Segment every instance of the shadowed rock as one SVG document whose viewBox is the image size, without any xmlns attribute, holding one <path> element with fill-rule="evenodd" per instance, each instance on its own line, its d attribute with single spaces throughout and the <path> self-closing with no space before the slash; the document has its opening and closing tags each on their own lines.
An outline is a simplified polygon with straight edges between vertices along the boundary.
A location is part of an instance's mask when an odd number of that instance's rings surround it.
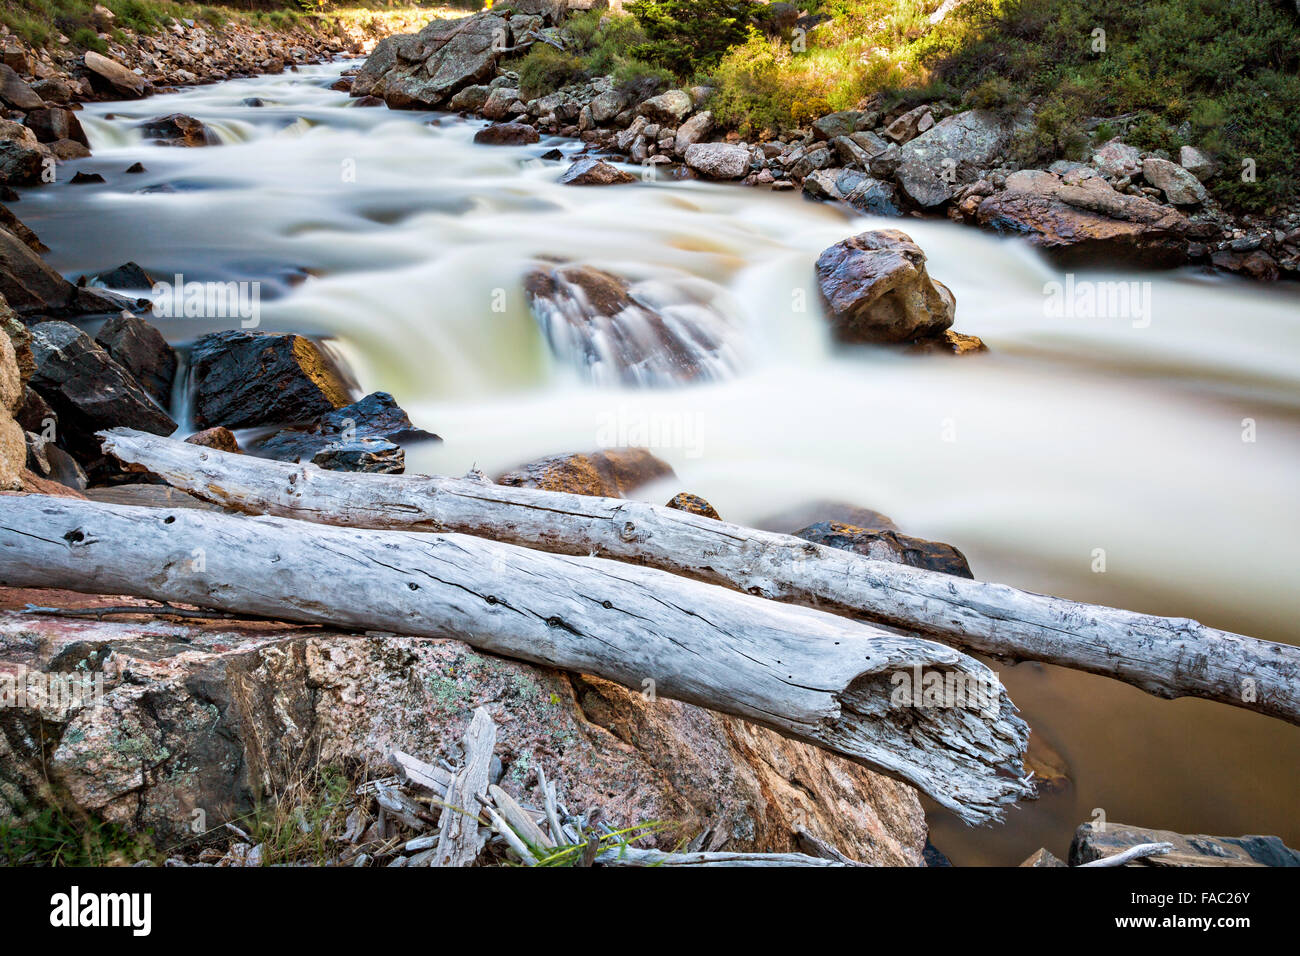
<svg viewBox="0 0 1300 956">
<path fill-rule="evenodd" d="M 888 561 L 965 578 L 974 578 L 963 554 L 951 545 L 913 537 L 893 530 L 881 529 L 866 529 L 829 520 L 795 532 L 795 536 L 819 544 L 853 552 L 874 560 Z"/>
<path fill-rule="evenodd" d="M 393 444 L 426 440 L 440 441 L 440 437 L 415 426 L 389 393 L 375 392 L 354 403 L 325 413 L 309 428 L 283 430 L 253 450 L 255 456 L 284 461 L 315 461 L 325 449 L 344 443 L 374 440 Z M 340 451 L 328 459 L 334 463 L 342 463 L 347 459 Z M 342 468 L 337 470 L 375 470 L 379 469 Z M 317 462 L 322 467 L 336 467 L 332 464 L 328 465 Z M 377 446 L 370 451 L 385 451 Z"/>
<path fill-rule="evenodd" d="M 120 365 L 130 373 L 164 409 L 169 404 L 178 363 L 175 351 L 156 328 L 138 316 L 122 314 L 112 318 L 102 326 L 94 340 Z"/>
</svg>

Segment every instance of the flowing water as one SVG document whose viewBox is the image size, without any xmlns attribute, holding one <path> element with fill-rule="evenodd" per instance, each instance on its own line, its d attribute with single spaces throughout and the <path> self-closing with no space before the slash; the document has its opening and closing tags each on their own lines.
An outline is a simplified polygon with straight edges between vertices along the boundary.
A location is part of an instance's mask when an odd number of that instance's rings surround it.
<svg viewBox="0 0 1300 956">
<path fill-rule="evenodd" d="M 342 67 L 331 64 L 277 77 L 234 81 L 141 102 L 89 105 L 82 115 L 95 157 L 61 168 L 62 183 L 26 193 L 16 210 L 51 246 L 50 261 L 69 277 L 135 260 L 157 278 L 260 282 L 260 327 L 331 336 L 365 390 L 386 390 L 446 443 L 409 450 L 408 472 L 460 474 L 475 466 L 490 473 L 541 455 L 623 443 L 652 445 L 680 477 L 639 493 L 660 503 L 681 489 L 705 496 L 726 518 L 746 524 L 812 499 L 839 499 L 889 513 L 905 531 L 961 547 L 979 579 L 1148 612 L 1195 617 L 1214 626 L 1290 643 L 1297 642 L 1300 455 L 1300 302 L 1295 289 L 1185 273 L 1079 273 L 1071 291 L 1136 291 L 1123 315 L 1085 307 L 1052 311 L 1048 284 L 1068 279 L 1024 245 L 939 221 L 866 219 L 789 195 L 700 182 L 655 181 L 602 189 L 558 186 L 562 165 L 537 158 L 564 140 L 517 148 L 472 145 L 476 121 L 359 107 L 327 87 Z M 1063 854 L 1073 829 L 1100 808 L 1109 819 L 1193 833 L 1275 833 L 1299 847 L 1300 729 L 1225 706 L 1192 700 L 1158 701 L 1122 683 L 1031 664 L 997 668 L 1035 732 L 1069 763 L 1071 786 L 1011 812 L 1006 825 L 971 831 L 936 809 L 932 840 L 957 863 L 1017 863 L 1040 845 Z M 685 388 L 631 389 L 593 385 L 552 353 L 525 300 L 522 279 L 540 261 L 581 262 L 709 301 L 743 331 L 734 378 Z M 818 307 L 811 266 L 823 247 L 866 228 L 904 227 L 928 253 L 930 271 L 957 295 L 957 329 L 983 337 L 992 352 L 963 359 L 834 346 Z M 142 143 L 133 123 L 174 110 L 195 115 L 219 131 L 221 147 L 169 150 Z M 239 320 L 171 319 L 158 323 L 177 344 Z M 105 185 L 67 185 L 73 168 L 104 173 Z M 123 174 L 138 159 L 148 172 Z"/>
</svg>

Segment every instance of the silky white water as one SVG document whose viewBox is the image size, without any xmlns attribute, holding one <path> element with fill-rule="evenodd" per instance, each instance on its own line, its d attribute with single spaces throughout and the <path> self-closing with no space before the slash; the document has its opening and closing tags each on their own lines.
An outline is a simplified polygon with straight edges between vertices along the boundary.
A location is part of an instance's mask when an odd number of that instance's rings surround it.
<svg viewBox="0 0 1300 956">
<path fill-rule="evenodd" d="M 1300 460 L 1300 298 L 1294 285 L 1265 286 L 1192 273 L 1076 272 L 1071 290 L 1134 293 L 1120 315 L 1099 315 L 1097 307 L 1054 311 L 1050 284 L 1068 278 L 1025 245 L 940 221 L 867 219 L 787 194 L 671 179 L 601 189 L 557 185 L 564 164 L 537 159 L 551 147 L 574 153 L 581 144 L 559 140 L 523 147 L 473 146 L 474 120 L 360 107 L 328 87 L 340 65 L 199 88 L 142 102 L 89 105 L 81 115 L 95 156 L 60 167 L 61 183 L 26 193 L 14 209 L 52 249 L 48 259 L 70 278 L 135 260 L 156 278 L 260 282 L 260 327 L 332 336 L 364 390 L 389 390 L 417 423 L 446 441 L 409 449 L 407 471 L 460 474 L 474 466 L 491 473 L 541 455 L 615 444 L 650 444 L 680 477 L 639 493 L 660 503 L 681 489 L 705 496 L 725 518 L 747 524 L 811 499 L 838 499 L 889 513 L 905 532 L 956 544 L 981 579 L 1154 613 L 1181 615 L 1267 639 L 1297 642 Z M 1277 833 L 1299 846 L 1300 729 L 1204 701 L 1160 702 L 1122 684 L 1036 665 L 998 668 L 1034 731 L 1067 758 L 1074 786 L 1012 812 L 1008 825 L 972 832 L 935 811 L 933 841 L 957 862 L 1017 862 L 1041 845 L 1063 854 L 1073 828 L 1101 808 L 1111 820 L 1199 833 Z M 639 278 L 679 283 L 712 300 L 742 328 L 742 372 L 727 382 L 673 389 L 596 389 L 551 354 L 523 296 L 522 277 L 540 258 L 560 258 Z M 816 295 L 812 264 L 825 246 L 867 228 L 904 228 L 928 254 L 930 272 L 956 293 L 958 330 L 983 337 L 990 353 L 958 358 L 833 345 Z M 206 121 L 223 139 L 214 149 L 168 149 L 141 142 L 135 122 L 177 110 Z M 157 321 L 172 342 L 240 324 L 236 319 Z M 103 173 L 105 185 L 69 185 L 73 170 Z M 124 174 L 138 160 L 148 172 Z"/>
</svg>

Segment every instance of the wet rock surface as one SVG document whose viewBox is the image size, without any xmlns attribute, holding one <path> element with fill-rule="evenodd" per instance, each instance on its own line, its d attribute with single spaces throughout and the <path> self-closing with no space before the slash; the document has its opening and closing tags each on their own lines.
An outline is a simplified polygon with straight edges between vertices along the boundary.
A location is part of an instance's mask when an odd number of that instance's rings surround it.
<svg viewBox="0 0 1300 956">
<path fill-rule="evenodd" d="M 285 430 L 277 433 L 252 450 L 256 456 L 285 461 L 311 461 L 326 469 L 400 472 L 404 461 L 399 444 L 423 441 L 441 441 L 439 437 L 414 425 L 406 413 L 389 393 L 375 392 L 358 401 L 323 414 L 308 428 Z"/>
<path fill-rule="evenodd" d="M 892 562 L 966 578 L 974 578 L 968 563 L 963 554 L 951 545 L 913 537 L 894 530 L 862 528 L 829 520 L 794 532 L 795 536 L 814 543 L 850 551 L 871 559 Z"/>
<path fill-rule="evenodd" d="M 645 448 L 618 448 L 587 453 L 563 454 L 546 457 L 517 467 L 498 476 L 494 481 L 502 485 L 607 497 L 623 497 L 637 488 L 658 480 L 676 477 L 670 465 Z"/>
<path fill-rule="evenodd" d="M 219 424 L 231 428 L 311 422 L 324 413 L 350 404 L 350 385 L 334 361 L 321 346 L 301 335 L 245 330 L 234 330 L 205 334 L 194 343 L 190 357 L 195 422 L 201 429 Z"/>
</svg>

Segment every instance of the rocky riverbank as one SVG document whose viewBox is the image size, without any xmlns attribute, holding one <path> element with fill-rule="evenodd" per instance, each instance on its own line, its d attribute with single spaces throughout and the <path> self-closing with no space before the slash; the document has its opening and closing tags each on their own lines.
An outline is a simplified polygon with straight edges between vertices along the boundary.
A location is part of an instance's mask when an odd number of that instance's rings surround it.
<svg viewBox="0 0 1300 956">
<path fill-rule="evenodd" d="M 351 17 L 312 16 L 289 19 L 281 26 L 266 26 L 231 18 L 217 24 L 191 19 L 173 21 L 157 33 L 142 33 L 116 23 L 112 10 L 96 5 L 95 16 L 103 51 L 80 48 L 61 33 L 46 47 L 33 47 L 0 25 L 0 188 L 56 182 L 58 163 L 90 156 L 89 143 L 76 116 L 80 103 L 102 100 L 138 99 L 185 86 L 282 71 L 343 56 L 359 56 L 369 51 L 385 35 L 424 24 L 437 11 L 396 10 Z"/>
<path fill-rule="evenodd" d="M 589 7 L 543 0 L 510 0 L 460 20 L 433 21 L 416 33 L 385 38 L 352 79 L 352 95 L 400 109 L 447 109 L 477 115 L 496 124 L 483 132 L 481 143 L 533 143 L 539 133 L 580 138 L 594 156 L 616 157 L 643 166 L 644 175 L 694 176 L 777 190 L 800 190 L 811 199 L 843 203 L 863 213 L 882 216 L 941 216 L 1025 239 L 1069 265 L 1115 261 L 1161 267 L 1195 264 L 1266 280 L 1300 276 L 1300 205 L 1269 219 L 1232 216 L 1215 201 L 1202 183 L 1215 171 L 1217 159 L 1188 146 L 1176 156 L 1139 150 L 1117 137 L 1095 149 L 1089 162 L 1056 162 L 1046 169 L 1022 169 L 1011 157 L 1013 139 L 1030 117 L 978 109 L 961 111 L 944 101 L 890 110 L 877 101 L 816 119 L 808 128 L 766 141 L 748 142 L 716 125 L 709 104 L 713 91 L 703 86 L 640 95 L 606 75 L 528 100 L 520 96 L 520 76 L 506 67 L 507 55 L 541 43 L 565 48 L 567 10 Z M 610 185 L 627 179 L 583 159 L 565 181 L 578 185 Z"/>
</svg>

